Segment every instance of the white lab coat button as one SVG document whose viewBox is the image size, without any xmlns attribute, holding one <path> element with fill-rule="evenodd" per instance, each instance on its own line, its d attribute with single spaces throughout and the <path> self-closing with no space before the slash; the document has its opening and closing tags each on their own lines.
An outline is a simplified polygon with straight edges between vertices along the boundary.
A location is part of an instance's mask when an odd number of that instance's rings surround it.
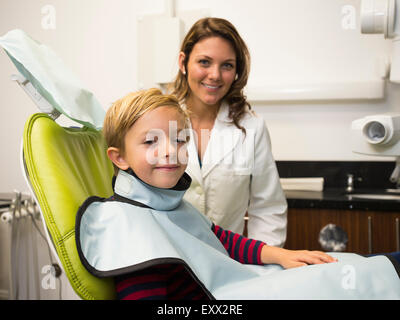
<svg viewBox="0 0 400 320">
<path fill-rule="evenodd" d="M 203 193 L 202 190 L 203 189 L 199 186 L 198 185 L 195 189 L 196 193 L 200 195 Z"/>
</svg>

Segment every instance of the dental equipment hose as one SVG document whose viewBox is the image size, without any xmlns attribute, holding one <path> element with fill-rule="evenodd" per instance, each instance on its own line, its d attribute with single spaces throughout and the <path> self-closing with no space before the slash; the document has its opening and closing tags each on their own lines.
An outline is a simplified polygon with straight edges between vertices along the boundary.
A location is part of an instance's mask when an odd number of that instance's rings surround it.
<svg viewBox="0 0 400 320">
<path fill-rule="evenodd" d="M 53 259 L 52 253 L 46 237 L 35 221 L 41 217 L 33 197 L 22 201 L 22 196 L 21 192 L 15 191 L 15 195 L 11 202 L 10 207 L 1 211 L 1 220 L 5 223 L 9 223 L 11 228 L 10 240 L 10 257 L 9 280 L 9 300 L 17 300 L 19 297 L 19 266 L 21 246 L 20 240 L 22 231 L 26 235 L 30 232 L 31 251 L 26 251 L 28 259 L 28 253 L 32 254 L 34 279 L 35 283 L 35 293 L 37 298 L 40 299 L 40 288 L 38 254 L 37 239 L 32 231 L 36 230 L 47 246 L 51 268 L 52 275 L 59 280 L 59 297 L 61 300 L 61 278 L 60 280 L 61 269 Z M 27 291 L 29 296 L 29 289 L 30 283 L 29 278 L 29 268 L 27 268 Z M 29 217 L 29 221 L 25 219 Z"/>
<path fill-rule="evenodd" d="M 15 196 L 12 203 L 12 209 L 11 232 L 11 251 L 9 275 L 9 298 L 12 300 L 16 300 L 18 297 L 18 289 L 19 285 L 18 280 L 18 276 L 16 276 L 16 268 L 18 265 L 19 240 L 19 227 L 18 223 L 17 218 L 19 218 L 20 213 L 21 201 L 21 193 L 15 190 Z"/>
<path fill-rule="evenodd" d="M 394 169 L 389 179 L 392 183 L 396 183 L 396 185 L 399 189 L 400 185 L 400 157 L 396 157 L 396 164 Z"/>
</svg>

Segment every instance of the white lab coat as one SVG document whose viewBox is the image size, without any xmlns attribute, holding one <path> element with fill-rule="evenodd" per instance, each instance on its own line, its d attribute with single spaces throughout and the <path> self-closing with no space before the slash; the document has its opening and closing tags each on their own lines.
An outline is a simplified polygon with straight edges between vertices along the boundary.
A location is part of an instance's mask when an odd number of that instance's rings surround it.
<svg viewBox="0 0 400 320">
<path fill-rule="evenodd" d="M 189 156 L 187 172 L 192 178 L 192 183 L 184 198 L 215 223 L 225 229 L 238 233 L 243 233 L 245 212 L 248 211 L 248 237 L 265 242 L 270 245 L 277 246 L 283 246 L 286 239 L 287 213 L 287 203 L 280 182 L 275 162 L 272 155 L 269 133 L 263 119 L 248 111 L 240 123 L 246 130 L 246 135 L 232 123 L 228 117 L 229 107 L 225 102 L 220 107 L 203 159 L 202 167 L 200 167 L 197 150 L 195 133 L 192 129 L 188 146 L 188 152 Z"/>
</svg>

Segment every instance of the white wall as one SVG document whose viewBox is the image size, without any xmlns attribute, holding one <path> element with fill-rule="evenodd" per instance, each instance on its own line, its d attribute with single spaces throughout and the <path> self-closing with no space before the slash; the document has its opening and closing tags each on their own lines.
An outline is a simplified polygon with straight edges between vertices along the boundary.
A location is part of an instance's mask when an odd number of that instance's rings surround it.
<svg viewBox="0 0 400 320">
<path fill-rule="evenodd" d="M 235 25 L 249 46 L 252 57 L 252 71 L 249 84 L 256 86 L 280 83 L 301 83 L 325 81 L 347 81 L 376 79 L 380 73 L 380 63 L 389 57 L 391 43 L 379 35 L 360 35 L 359 13 L 360 0 L 202 0 L 177 0 L 177 10 L 209 9 L 212 16 L 227 18 Z M 0 36 L 15 28 L 23 29 L 35 39 L 52 47 L 96 96 L 106 109 L 117 98 L 137 88 L 137 16 L 164 12 L 164 0 L 67 0 L 0 0 Z M 382 159 L 353 154 L 349 141 L 350 125 L 352 120 L 371 114 L 398 111 L 399 89 L 395 84 L 386 87 L 386 97 L 378 101 L 314 101 L 257 103 L 252 107 L 265 118 L 271 134 L 274 155 L 277 160 L 371 160 Z M 0 192 L 9 192 L 15 189 L 23 191 L 27 190 L 19 168 L 20 144 L 24 123 L 28 116 L 37 111 L 32 102 L 17 85 L 9 80 L 10 75 L 16 71 L 5 53 L 0 51 L 0 147 L 2 151 L 0 161 Z M 40 10 L 46 5 L 53 5 L 56 11 L 56 29 L 44 30 L 41 22 L 45 16 Z M 346 5 L 353 6 L 357 11 L 355 29 L 344 29 L 342 25 L 343 17 L 342 8 Z"/>
</svg>

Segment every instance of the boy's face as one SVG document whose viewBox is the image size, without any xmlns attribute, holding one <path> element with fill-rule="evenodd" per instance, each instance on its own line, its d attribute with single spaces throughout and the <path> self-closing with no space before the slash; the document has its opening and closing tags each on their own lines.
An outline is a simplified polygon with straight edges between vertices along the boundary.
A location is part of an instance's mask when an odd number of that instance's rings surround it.
<svg viewBox="0 0 400 320">
<path fill-rule="evenodd" d="M 146 113 L 138 119 L 128 131 L 125 137 L 125 155 L 119 154 L 115 162 L 109 151 L 116 148 L 109 148 L 108 153 L 111 160 L 121 169 L 125 170 L 131 168 L 141 180 L 150 185 L 160 188 L 170 188 L 175 186 L 185 171 L 187 164 L 187 160 L 185 118 L 175 108 L 166 106 L 167 107 L 159 107 Z"/>
</svg>

